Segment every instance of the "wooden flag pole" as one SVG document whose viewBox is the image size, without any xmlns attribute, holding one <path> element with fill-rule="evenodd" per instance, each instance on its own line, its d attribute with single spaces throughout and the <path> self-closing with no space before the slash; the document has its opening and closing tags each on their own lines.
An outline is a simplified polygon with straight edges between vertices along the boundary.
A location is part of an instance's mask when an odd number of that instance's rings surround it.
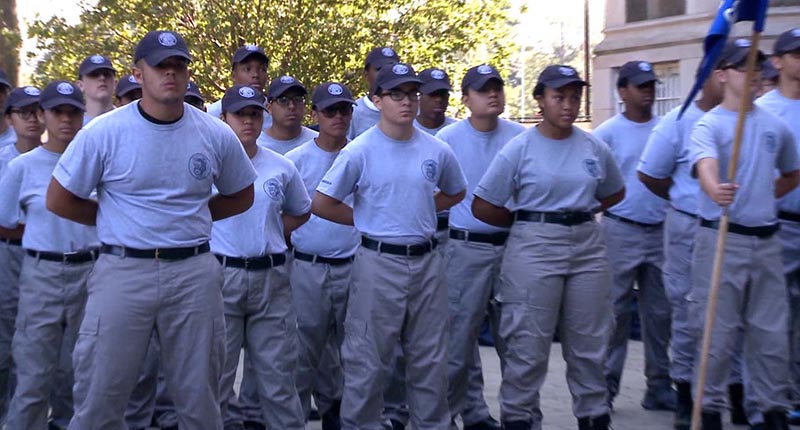
<svg viewBox="0 0 800 430">
<path fill-rule="evenodd" d="M 720 218 L 712 277 L 707 303 L 707 309 L 700 356 L 691 427 L 692 430 L 701 430 L 702 401 L 707 377 L 708 359 L 716 311 L 717 300 L 719 295 L 720 283 L 727 234 L 729 225 L 728 208 L 724 207 Z M 747 111 L 752 108 L 752 97 L 745 92 L 741 99 L 738 115 L 732 151 L 727 174 L 728 181 L 734 181 L 736 173 Z M 754 30 L 752 36 L 746 64 L 746 73 L 745 88 L 749 89 L 755 75 L 756 61 L 758 57 L 758 49 L 761 33 Z"/>
</svg>

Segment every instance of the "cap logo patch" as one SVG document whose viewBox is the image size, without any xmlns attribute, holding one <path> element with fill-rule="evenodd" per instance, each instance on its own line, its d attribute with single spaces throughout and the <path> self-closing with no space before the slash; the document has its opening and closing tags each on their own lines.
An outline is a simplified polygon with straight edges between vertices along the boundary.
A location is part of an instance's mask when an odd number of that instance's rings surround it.
<svg viewBox="0 0 800 430">
<path fill-rule="evenodd" d="M 172 33 L 168 32 L 164 32 L 164 33 L 159 34 L 158 39 L 159 43 L 164 46 L 170 47 L 176 45 L 177 43 L 177 37 Z"/>
<path fill-rule="evenodd" d="M 343 89 L 340 85 L 336 84 L 331 84 L 328 88 L 327 90 L 329 94 L 336 96 L 340 95 L 343 93 Z"/>
<path fill-rule="evenodd" d="M 395 51 L 391 48 L 386 47 L 381 50 L 382 55 L 386 57 L 393 57 L 396 55 Z"/>
<path fill-rule="evenodd" d="M 295 81 L 296 80 L 292 77 L 290 76 L 283 76 L 281 77 L 280 78 L 280 82 L 286 84 L 294 83 Z"/>
<path fill-rule="evenodd" d="M 105 58 L 100 55 L 94 55 L 90 57 L 90 62 L 94 64 L 102 64 L 105 62 Z"/>
<path fill-rule="evenodd" d="M 38 88 L 28 86 L 23 89 L 24 93 L 30 96 L 39 96 L 41 92 Z"/>
<path fill-rule="evenodd" d="M 392 68 L 392 72 L 397 75 L 405 75 L 409 73 L 409 70 L 408 66 L 401 64 L 395 64 Z"/>
<path fill-rule="evenodd" d="M 477 68 L 477 73 L 483 75 L 487 75 L 493 73 L 493 68 L 487 65 L 482 65 Z"/>
<path fill-rule="evenodd" d="M 134 76 L 132 75 L 130 75 L 127 80 L 131 83 L 132 83 L 136 84 L 137 82 Z"/>
<path fill-rule="evenodd" d="M 646 62 L 641 62 L 638 65 L 638 67 L 641 71 L 646 72 L 650 72 L 652 71 L 652 67 L 650 63 Z"/>
<path fill-rule="evenodd" d="M 796 28 L 792 30 L 791 29 L 791 33 L 793 37 L 800 37 L 800 28 Z"/>
<path fill-rule="evenodd" d="M 738 39 L 734 42 L 735 44 L 735 46 L 742 48 L 747 48 L 751 46 L 751 42 L 749 40 L 745 39 Z"/>
<path fill-rule="evenodd" d="M 253 44 L 247 44 L 246 43 L 245 48 L 247 51 L 256 51 L 259 49 L 257 45 Z"/>
<path fill-rule="evenodd" d="M 432 79 L 443 80 L 445 77 L 445 72 L 444 72 L 440 70 L 433 70 L 430 75 Z"/>
<path fill-rule="evenodd" d="M 74 93 L 74 88 L 68 83 L 61 83 L 57 85 L 57 92 L 63 95 L 70 95 Z"/>
<path fill-rule="evenodd" d="M 243 87 L 238 90 L 239 95 L 245 98 L 252 98 L 256 95 L 255 90 L 249 87 Z"/>
<path fill-rule="evenodd" d="M 559 71 L 562 75 L 567 76 L 574 76 L 576 73 L 574 69 L 570 67 L 559 67 Z"/>
</svg>

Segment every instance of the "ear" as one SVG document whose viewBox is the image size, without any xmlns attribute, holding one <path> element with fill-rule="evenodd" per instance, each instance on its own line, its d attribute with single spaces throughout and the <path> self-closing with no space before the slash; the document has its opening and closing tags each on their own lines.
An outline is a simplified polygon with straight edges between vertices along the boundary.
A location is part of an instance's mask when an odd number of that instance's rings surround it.
<svg viewBox="0 0 800 430">
<path fill-rule="evenodd" d="M 79 79 L 75 81 L 75 85 L 80 89 L 82 90 L 80 91 L 85 91 L 84 85 L 82 80 L 80 79 Z"/>
<path fill-rule="evenodd" d="M 727 79 L 726 80 L 727 77 L 725 71 L 721 69 L 715 69 L 713 72 L 717 79 L 720 83 L 726 83 Z"/>
<path fill-rule="evenodd" d="M 266 106 L 266 110 L 271 116 L 272 114 L 272 107 L 271 109 L 272 104 L 271 102 L 267 102 Z"/>
<path fill-rule="evenodd" d="M 44 124 L 45 120 L 45 117 L 44 110 L 40 108 L 41 109 L 38 109 L 36 114 L 38 119 L 40 123 Z"/>
<path fill-rule="evenodd" d="M 310 113 L 311 118 L 313 122 L 318 123 L 319 123 L 318 118 L 318 113 L 316 110 L 312 109 Z"/>
<path fill-rule="evenodd" d="M 781 56 L 774 55 L 770 57 L 771 64 L 772 62 L 773 67 L 779 71 L 783 70 L 782 69 L 783 63 Z"/>
<path fill-rule="evenodd" d="M 139 85 L 142 85 L 143 82 L 142 77 L 142 71 L 143 70 L 138 67 L 135 66 L 131 68 L 131 74 Z"/>
<path fill-rule="evenodd" d="M 378 109 L 378 110 L 382 110 L 381 103 L 382 105 L 382 97 L 381 97 L 377 95 L 373 95 L 372 94 L 371 99 L 373 103 Z"/>
</svg>

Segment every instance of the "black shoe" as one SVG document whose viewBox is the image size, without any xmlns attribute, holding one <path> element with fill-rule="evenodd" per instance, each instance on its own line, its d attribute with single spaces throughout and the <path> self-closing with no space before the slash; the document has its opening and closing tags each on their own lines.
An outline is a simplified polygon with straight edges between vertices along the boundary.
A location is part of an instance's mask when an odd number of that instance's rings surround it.
<svg viewBox="0 0 800 430">
<path fill-rule="evenodd" d="M 321 426 L 322 430 L 341 430 L 340 413 L 341 403 L 338 401 L 334 401 L 331 406 L 326 412 L 322 414 L 321 419 Z"/>
<path fill-rule="evenodd" d="M 405 424 L 400 421 L 394 419 L 390 419 L 391 424 L 392 426 L 392 430 L 405 430 Z"/>
<path fill-rule="evenodd" d="M 652 410 L 675 411 L 677 402 L 675 391 L 670 387 L 666 387 L 662 388 L 654 388 L 652 389 L 648 388 L 641 403 L 642 407 L 647 410 Z"/>
<path fill-rule="evenodd" d="M 247 430 L 266 430 L 266 429 L 265 425 L 259 422 L 253 421 L 244 421 L 244 428 Z"/>
<path fill-rule="evenodd" d="M 479 422 L 469 425 L 464 425 L 463 430 L 500 430 L 502 429 L 499 422 L 490 416 L 485 419 Z"/>
<path fill-rule="evenodd" d="M 308 416 L 308 420 L 311 421 L 320 421 L 321 419 L 319 412 L 316 408 L 311 408 L 311 409 Z"/>
<path fill-rule="evenodd" d="M 763 413 L 764 419 L 764 430 L 789 430 L 788 418 L 785 410 L 779 409 L 775 409 Z"/>
<path fill-rule="evenodd" d="M 502 425 L 502 430 L 530 430 L 532 424 L 528 421 L 505 421 Z"/>
<path fill-rule="evenodd" d="M 674 418 L 674 430 L 690 430 L 692 417 L 693 403 L 691 389 L 691 383 L 687 382 L 675 382 L 677 394 L 676 399 L 676 406 Z"/>
<path fill-rule="evenodd" d="M 610 415 L 607 414 L 592 418 L 592 430 L 609 430 L 610 422 Z"/>
<path fill-rule="evenodd" d="M 718 412 L 712 412 L 702 411 L 702 430 L 723 430 L 721 414 Z"/>
<path fill-rule="evenodd" d="M 728 391 L 730 408 L 731 423 L 738 425 L 745 425 L 749 424 L 743 404 L 744 398 L 744 389 L 743 384 L 732 384 L 728 386 Z"/>
</svg>

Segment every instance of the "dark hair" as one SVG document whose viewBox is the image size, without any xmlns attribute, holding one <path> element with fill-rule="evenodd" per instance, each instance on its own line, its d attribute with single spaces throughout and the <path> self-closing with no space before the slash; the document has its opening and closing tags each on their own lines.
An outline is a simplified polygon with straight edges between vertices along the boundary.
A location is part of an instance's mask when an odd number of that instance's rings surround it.
<svg viewBox="0 0 800 430">
<path fill-rule="evenodd" d="M 545 85 L 542 83 L 537 83 L 533 90 L 533 96 L 535 97 L 543 95 L 545 91 Z"/>
<path fill-rule="evenodd" d="M 629 82 L 627 77 L 619 77 L 617 81 L 617 88 L 623 88 L 628 86 L 628 82 Z"/>
</svg>

